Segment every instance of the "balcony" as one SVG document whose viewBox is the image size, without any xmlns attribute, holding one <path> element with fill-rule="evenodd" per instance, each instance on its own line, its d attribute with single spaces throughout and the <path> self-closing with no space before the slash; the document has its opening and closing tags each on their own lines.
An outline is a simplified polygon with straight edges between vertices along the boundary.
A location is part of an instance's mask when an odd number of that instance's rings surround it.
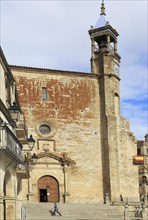
<svg viewBox="0 0 148 220">
<path fill-rule="evenodd" d="M 24 115 L 22 114 L 21 114 L 18 123 L 17 121 L 17 125 L 15 129 L 17 137 L 19 140 L 21 144 L 27 144 L 27 127 L 25 121 Z"/>
<path fill-rule="evenodd" d="M 22 151 L 22 146 L 21 144 L 13 133 L 8 127 L 4 127 L 4 128 L 0 130 L 0 152 L 2 152 L 17 163 L 21 163 L 23 162 Z"/>
<path fill-rule="evenodd" d="M 30 177 L 29 172 L 29 163 L 26 159 L 25 162 L 22 164 L 18 164 L 16 168 L 16 172 L 18 176 L 22 179 L 28 179 Z"/>
</svg>

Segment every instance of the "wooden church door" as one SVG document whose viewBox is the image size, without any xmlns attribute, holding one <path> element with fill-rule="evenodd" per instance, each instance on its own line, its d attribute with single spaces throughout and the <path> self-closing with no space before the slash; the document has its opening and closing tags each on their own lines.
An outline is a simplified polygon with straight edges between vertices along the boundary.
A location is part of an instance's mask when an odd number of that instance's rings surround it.
<svg viewBox="0 0 148 220">
<path fill-rule="evenodd" d="M 54 177 L 50 176 L 44 176 L 40 178 L 38 182 L 39 197 L 39 201 L 42 202 L 51 202 L 51 203 L 55 202 L 59 202 L 60 198 L 59 200 L 59 184 L 58 182 Z"/>
</svg>

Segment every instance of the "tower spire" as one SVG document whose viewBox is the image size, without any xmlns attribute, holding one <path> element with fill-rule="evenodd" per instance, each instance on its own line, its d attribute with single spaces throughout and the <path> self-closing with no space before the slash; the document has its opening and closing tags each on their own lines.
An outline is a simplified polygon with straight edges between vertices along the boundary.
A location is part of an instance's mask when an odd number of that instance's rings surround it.
<svg viewBox="0 0 148 220">
<path fill-rule="evenodd" d="M 105 12 L 104 0 L 102 0 L 101 7 L 101 11 L 100 15 L 106 15 Z"/>
</svg>

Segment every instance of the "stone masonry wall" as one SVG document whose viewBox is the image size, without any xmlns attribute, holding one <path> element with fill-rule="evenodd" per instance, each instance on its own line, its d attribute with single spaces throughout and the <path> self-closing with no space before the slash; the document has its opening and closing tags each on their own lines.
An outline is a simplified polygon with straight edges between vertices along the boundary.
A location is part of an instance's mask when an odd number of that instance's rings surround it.
<svg viewBox="0 0 148 220">
<path fill-rule="evenodd" d="M 20 102 L 22 107 L 22 110 L 25 114 L 27 125 L 29 129 L 29 133 L 32 133 L 37 142 L 35 149 L 36 153 L 43 151 L 41 144 L 40 144 L 42 140 L 54 141 L 54 149 L 51 145 L 50 151 L 56 151 L 56 153 L 64 153 L 75 162 L 75 165 L 69 167 L 68 178 L 68 189 L 71 201 L 76 202 L 83 202 L 87 201 L 96 202 L 103 200 L 102 189 L 102 164 L 101 160 L 100 131 L 99 93 L 97 78 L 88 74 L 82 74 L 72 73 L 68 74 L 59 72 L 40 71 L 25 69 L 12 70 L 16 80 Z M 45 138 L 39 131 L 40 123 L 45 122 L 43 121 L 49 122 L 52 126 L 51 134 Z M 34 166 L 33 176 L 31 176 L 32 184 L 39 178 L 38 173 L 40 173 L 40 177 L 45 175 L 44 168 L 39 167 L 36 171 Z M 47 87 L 48 93 L 48 100 L 44 102 L 41 98 L 41 93 L 42 87 Z M 55 168 L 51 173 L 56 176 L 58 171 Z M 58 180 L 60 181 L 60 176 Z"/>
<path fill-rule="evenodd" d="M 120 200 L 120 195 L 130 200 L 138 200 L 138 171 L 137 167 L 133 165 L 132 156 L 136 154 L 136 139 L 130 131 L 128 122 L 120 116 L 120 111 L 119 83 L 116 77 L 107 75 L 103 78 L 98 79 L 95 75 L 87 73 L 79 73 L 29 68 L 14 68 L 12 70 L 16 80 L 20 103 L 25 116 L 27 125 L 29 130 L 29 134 L 32 134 L 36 140 L 36 144 L 32 154 L 35 152 L 37 154 L 46 151 L 45 146 L 49 148 L 48 151 L 60 155 L 64 154 L 74 162 L 68 167 L 67 180 L 67 191 L 70 195 L 70 202 L 103 202 L 104 194 L 108 192 L 112 200 Z M 39 202 L 38 179 L 45 175 L 50 175 L 54 177 L 58 180 L 60 188 L 60 201 L 62 201 L 62 195 L 64 191 L 63 173 L 60 167 L 48 165 L 50 158 L 43 158 L 43 165 L 41 162 L 33 166 L 33 170 L 31 171 L 30 186 L 32 197 L 32 201 Z M 51 128 L 51 132 L 47 135 L 43 135 L 38 128 L 45 123 L 49 124 Z M 42 101 L 42 87 L 46 87 L 48 92 L 46 101 Z"/>
</svg>

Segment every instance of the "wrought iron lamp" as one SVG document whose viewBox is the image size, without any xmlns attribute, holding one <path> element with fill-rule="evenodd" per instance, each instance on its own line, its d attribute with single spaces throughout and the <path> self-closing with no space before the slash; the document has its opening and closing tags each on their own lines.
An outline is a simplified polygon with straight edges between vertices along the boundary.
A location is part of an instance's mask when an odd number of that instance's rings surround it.
<svg viewBox="0 0 148 220">
<path fill-rule="evenodd" d="M 35 141 L 32 135 L 29 135 L 31 136 L 27 139 L 29 148 L 31 151 L 34 147 L 35 143 Z"/>
<path fill-rule="evenodd" d="M 19 106 L 15 103 L 17 102 L 13 102 L 13 105 L 10 106 L 9 109 L 10 114 L 13 121 L 16 122 L 18 121 L 20 115 L 20 111 Z"/>
<path fill-rule="evenodd" d="M 24 151 L 32 151 L 34 147 L 36 141 L 34 139 L 32 135 L 32 133 L 29 138 L 27 140 L 28 145 L 29 149 L 21 149 Z"/>
<path fill-rule="evenodd" d="M 18 105 L 17 106 L 16 102 L 14 102 L 13 105 L 10 106 L 9 109 L 8 108 L 11 118 L 11 122 L 4 122 L 1 118 L 0 121 L 0 128 L 4 128 L 8 126 L 6 125 L 11 125 L 16 126 L 16 123 L 19 119 L 20 113 L 20 109 Z"/>
<path fill-rule="evenodd" d="M 31 158 L 31 162 L 35 164 L 37 163 L 37 159 L 38 159 L 35 153 L 34 153 Z"/>
</svg>

